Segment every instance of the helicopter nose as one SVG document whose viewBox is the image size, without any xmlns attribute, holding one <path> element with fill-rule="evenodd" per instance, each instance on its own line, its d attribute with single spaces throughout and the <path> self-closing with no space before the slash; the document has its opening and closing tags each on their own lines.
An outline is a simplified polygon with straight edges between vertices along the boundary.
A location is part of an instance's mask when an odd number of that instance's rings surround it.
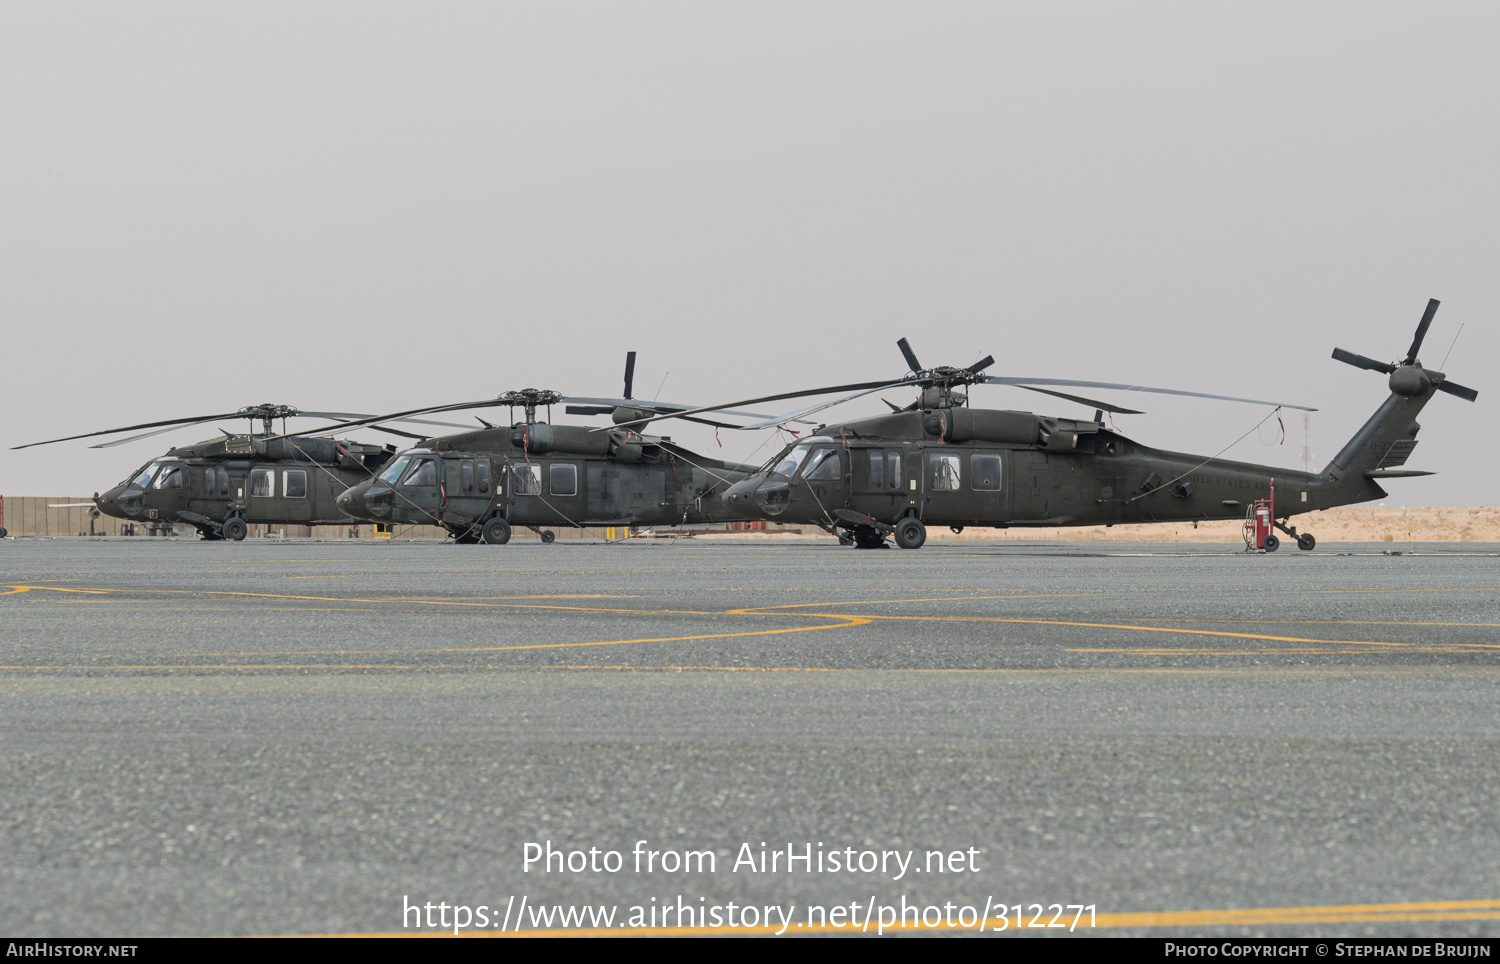
<svg viewBox="0 0 1500 964">
<path fill-rule="evenodd" d="M 754 517 L 754 492 L 763 480 L 761 476 L 753 476 L 736 483 L 728 488 L 721 496 L 721 501 L 727 510 L 738 515 L 749 517 Z"/>
<path fill-rule="evenodd" d="M 102 513 L 117 518 L 128 519 L 139 513 L 143 503 L 143 494 L 140 490 L 128 489 L 124 486 L 117 486 L 105 492 L 101 495 L 96 493 L 93 500 L 96 506 Z"/>
<path fill-rule="evenodd" d="M 371 484 L 366 482 L 347 489 L 336 500 L 337 507 L 343 514 L 356 519 L 369 519 L 369 514 L 366 510 L 363 496 Z"/>
</svg>

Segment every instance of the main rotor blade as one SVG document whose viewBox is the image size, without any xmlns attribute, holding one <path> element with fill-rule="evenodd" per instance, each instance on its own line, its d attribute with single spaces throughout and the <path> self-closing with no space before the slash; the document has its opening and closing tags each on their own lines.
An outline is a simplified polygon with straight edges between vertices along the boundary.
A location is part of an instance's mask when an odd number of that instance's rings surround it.
<svg viewBox="0 0 1500 964">
<path fill-rule="evenodd" d="M 788 421 L 797 420 L 802 416 L 814 413 L 854 399 L 878 392 L 894 386 L 887 384 L 863 390 L 758 423 L 743 426 L 743 430 L 754 430 L 783 424 Z M 924 381 L 910 380 L 896 385 L 923 385 Z M 918 403 L 914 403 L 908 410 L 915 410 Z"/>
<path fill-rule="evenodd" d="M 972 373 L 977 374 L 987 368 L 994 364 L 995 360 L 992 355 L 987 355 L 968 369 Z"/>
<path fill-rule="evenodd" d="M 1389 363 L 1382 362 L 1335 347 L 1331 357 L 1335 359 L 1358 368 L 1375 371 L 1385 374 L 1389 374 L 1395 371 L 1395 366 Z"/>
<path fill-rule="evenodd" d="M 900 349 L 909 367 L 909 371 L 914 373 L 924 371 L 911 348 L 906 338 L 902 337 L 897 343 L 898 348 Z"/>
<path fill-rule="evenodd" d="M 174 426 L 213 421 L 224 418 L 241 417 L 239 411 L 230 413 L 159 421 L 93 432 L 12 447 L 12 450 L 16 450 L 59 442 L 143 429 L 156 428 L 163 426 Z"/>
<path fill-rule="evenodd" d="M 477 401 L 426 407 L 378 416 L 374 416 L 311 429 L 271 436 L 272 439 L 324 434 L 361 426 L 400 420 L 408 420 L 409 416 L 432 414 L 449 411 L 457 411 L 472 408 L 497 407 L 505 403 L 497 399 L 492 398 Z"/>
<path fill-rule="evenodd" d="M 1477 391 L 1446 380 L 1445 380 L 1437 386 L 1439 390 L 1456 396 L 1471 402 L 1477 401 Z"/>
<path fill-rule="evenodd" d="M 202 424 L 200 423 L 190 423 L 189 425 L 173 426 L 135 435 L 96 444 L 89 446 L 90 449 L 101 449 L 114 447 L 122 445 L 189 427 L 193 424 Z"/>
<path fill-rule="evenodd" d="M 568 414 L 591 415 L 611 414 L 618 407 L 626 407 L 655 412 L 664 415 L 693 411 L 697 406 L 681 403 L 645 402 L 628 398 L 604 398 L 567 396 L 563 400 L 581 405 L 569 405 L 565 410 Z M 725 414 L 748 418 L 763 419 L 776 417 L 769 414 L 733 410 L 717 409 Z M 596 411 L 586 410 L 598 407 Z"/>
<path fill-rule="evenodd" d="M 1124 391 L 1142 392 L 1229 401 L 1260 405 L 1270 405 L 1305 411 L 1317 411 L 1315 408 L 1288 403 L 1186 391 L 1116 383 L 1107 383 L 1083 380 L 1032 378 L 1000 376 L 979 376 L 977 383 L 1001 384 L 1022 386 L 1041 385 L 1054 385 L 1109 389 Z"/>
<path fill-rule="evenodd" d="M 417 440 L 423 440 L 432 436 L 421 435 L 391 428 L 380 425 L 373 424 L 366 427 L 376 431 Z"/>
<path fill-rule="evenodd" d="M 296 417 L 305 417 L 343 419 L 359 419 L 376 417 L 367 414 L 355 413 L 320 412 L 300 411 Z M 394 420 L 417 424 L 438 426 L 469 430 L 471 426 L 461 423 L 453 423 L 415 418 L 403 418 Z M 419 436 L 423 438 L 432 436 Z"/>
<path fill-rule="evenodd" d="M 859 391 L 856 395 L 782 416 L 768 416 L 765 421 L 755 425 L 741 427 L 746 429 L 764 427 L 779 424 L 850 398 L 888 388 L 920 383 L 918 379 L 904 378 L 904 379 L 862 383 L 783 393 L 713 406 L 705 406 L 628 422 L 620 425 L 636 426 L 667 418 L 680 417 L 714 411 L 729 411 L 740 406 L 840 392 Z M 590 431 L 598 432 L 606 429 L 597 428 Z"/>
<path fill-rule="evenodd" d="M 1440 303 L 1437 299 L 1430 299 L 1423 316 L 1416 330 L 1415 337 L 1404 363 L 1406 365 L 1412 365 L 1417 359 L 1418 353 L 1438 307 Z"/>
<path fill-rule="evenodd" d="M 624 379 L 624 398 L 628 400 L 632 398 L 633 383 L 633 377 L 637 352 L 630 350 L 627 354 Z"/>
<path fill-rule="evenodd" d="M 1046 394 L 1080 403 L 1117 414 L 1145 414 L 1144 412 L 1130 409 L 1104 402 L 1052 390 L 1025 385 L 1016 385 L 1015 387 Z"/>
</svg>

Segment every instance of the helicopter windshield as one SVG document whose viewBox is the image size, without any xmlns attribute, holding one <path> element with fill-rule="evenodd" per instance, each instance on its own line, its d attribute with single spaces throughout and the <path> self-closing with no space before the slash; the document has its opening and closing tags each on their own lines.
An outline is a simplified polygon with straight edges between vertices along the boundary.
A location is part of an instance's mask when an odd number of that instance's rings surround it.
<svg viewBox="0 0 1500 964">
<path fill-rule="evenodd" d="M 402 455 L 395 459 L 389 467 L 379 475 L 379 480 L 387 483 L 394 484 L 411 460 L 413 456 L 407 455 Z"/>
<path fill-rule="evenodd" d="M 813 437 L 798 444 L 771 470 L 773 474 L 782 475 L 790 478 L 796 475 L 797 471 L 813 445 L 820 443 L 831 443 L 831 438 Z"/>
<path fill-rule="evenodd" d="M 147 486 L 156 470 L 159 468 L 160 463 L 152 463 L 137 474 L 128 484 L 132 486 L 143 488 Z"/>
</svg>

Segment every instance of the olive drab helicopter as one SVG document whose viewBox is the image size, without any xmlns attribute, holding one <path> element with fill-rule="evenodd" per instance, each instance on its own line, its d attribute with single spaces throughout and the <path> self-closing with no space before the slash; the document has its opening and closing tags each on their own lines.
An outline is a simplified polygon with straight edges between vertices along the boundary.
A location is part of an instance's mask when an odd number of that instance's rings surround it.
<svg viewBox="0 0 1500 964">
<path fill-rule="evenodd" d="M 378 445 L 324 437 L 287 439 L 273 436 L 273 420 L 298 417 L 355 418 L 355 413 L 303 412 L 288 406 L 265 403 L 227 413 L 151 422 L 13 447 L 17 449 L 145 429 L 152 430 L 90 447 L 106 448 L 205 423 L 243 418 L 262 422 L 262 433 L 234 434 L 221 429 L 222 437 L 174 448 L 136 470 L 121 483 L 92 498 L 97 511 L 133 523 L 157 524 L 190 523 L 204 539 L 244 540 L 249 525 L 347 525 L 335 504 L 338 494 L 386 464 L 396 452 L 395 445 Z M 385 432 L 412 438 L 423 436 L 383 427 Z M 410 420 L 424 424 L 463 427 L 450 423 Z"/>
<path fill-rule="evenodd" d="M 860 548 L 883 548 L 888 535 L 902 549 L 920 548 L 930 527 L 1047 527 L 1238 519 L 1264 506 L 1263 532 L 1253 548 L 1273 551 L 1279 546 L 1271 525 L 1293 538 L 1300 549 L 1313 550 L 1316 538 L 1287 525 L 1292 515 L 1386 497 L 1379 480 L 1433 474 L 1403 468 L 1416 443 L 1418 413 L 1439 390 L 1472 402 L 1478 394 L 1421 365 L 1417 355 L 1439 303 L 1431 300 L 1405 358 L 1388 364 L 1336 349 L 1334 359 L 1389 375 L 1389 397 L 1322 472 L 1311 473 L 1165 451 L 1143 445 L 1103 425 L 1102 412 L 1140 413 L 1035 385 L 1089 386 L 1250 402 L 1255 400 L 1108 383 L 988 376 L 980 372 L 994 362 L 989 357 L 965 369 L 923 369 L 904 338 L 898 343 L 912 372 L 907 377 L 883 385 L 921 388 L 919 399 L 886 415 L 823 425 L 723 493 L 724 505 L 740 517 L 817 525 Z M 983 383 L 1013 385 L 1096 406 L 1093 420 L 1054 418 L 1023 412 L 971 408 L 961 387 Z M 881 389 L 854 385 L 779 396 L 854 390 L 856 394 L 814 407 L 821 408 Z"/>
<path fill-rule="evenodd" d="M 564 403 L 568 415 L 611 415 L 616 424 L 651 417 L 670 417 L 690 407 L 632 398 L 635 352 L 627 353 L 623 398 L 582 398 L 531 388 L 507 392 L 491 399 L 429 407 L 309 430 L 322 433 L 404 417 L 503 405 L 511 411 L 510 424 L 502 426 L 482 421 L 480 429 L 428 439 L 396 456 L 383 470 L 348 488 L 337 498 L 337 508 L 350 518 L 382 524 L 424 524 L 444 527 L 458 544 L 505 544 L 516 526 L 529 528 L 550 544 L 556 536 L 551 528 L 705 524 L 739 520 L 719 499 L 722 492 L 755 469 L 698 455 L 663 437 L 644 436 L 623 427 L 602 431 L 550 422 L 550 407 Z M 727 429 L 741 426 L 689 415 L 688 419 Z M 766 419 L 757 413 L 726 411 L 729 415 Z M 548 408 L 548 420 L 538 420 L 538 409 Z M 518 408 L 524 419 L 513 419 Z"/>
</svg>

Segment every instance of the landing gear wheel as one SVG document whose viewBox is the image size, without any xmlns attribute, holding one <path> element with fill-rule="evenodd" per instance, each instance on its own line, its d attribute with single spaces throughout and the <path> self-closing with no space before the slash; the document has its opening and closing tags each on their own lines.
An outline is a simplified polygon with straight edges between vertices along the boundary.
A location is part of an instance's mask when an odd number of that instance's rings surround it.
<svg viewBox="0 0 1500 964">
<path fill-rule="evenodd" d="M 500 545 L 507 543 L 511 537 L 511 527 L 505 519 L 500 517 L 495 517 L 487 522 L 483 528 L 482 537 L 485 544 Z"/>
<path fill-rule="evenodd" d="M 853 538 L 857 548 L 870 550 L 886 548 L 886 543 L 883 535 L 878 531 L 872 528 L 862 528 L 854 531 Z"/>
<path fill-rule="evenodd" d="M 838 541 L 841 546 L 847 546 L 855 544 L 855 537 L 847 531 L 838 532 Z"/>
<path fill-rule="evenodd" d="M 248 531 L 248 525 L 239 517 L 235 516 L 228 519 L 223 523 L 222 530 L 223 538 L 235 541 L 241 541 L 245 538 Z"/>
<path fill-rule="evenodd" d="M 1268 534 L 1264 539 L 1262 545 L 1263 550 L 1268 553 L 1276 552 L 1279 547 L 1280 543 L 1279 538 L 1273 534 Z"/>
<path fill-rule="evenodd" d="M 555 532 L 551 530 L 542 530 L 540 534 L 540 539 L 543 544 L 550 544 L 554 542 L 556 538 Z"/>
<path fill-rule="evenodd" d="M 895 541 L 899 548 L 906 549 L 918 549 L 925 543 L 926 535 L 925 527 L 919 520 L 912 518 L 905 518 L 895 527 Z"/>
<path fill-rule="evenodd" d="M 1297 546 L 1299 550 L 1310 551 L 1314 549 L 1316 545 L 1316 541 L 1313 535 L 1309 533 L 1302 533 L 1297 538 Z"/>
</svg>

